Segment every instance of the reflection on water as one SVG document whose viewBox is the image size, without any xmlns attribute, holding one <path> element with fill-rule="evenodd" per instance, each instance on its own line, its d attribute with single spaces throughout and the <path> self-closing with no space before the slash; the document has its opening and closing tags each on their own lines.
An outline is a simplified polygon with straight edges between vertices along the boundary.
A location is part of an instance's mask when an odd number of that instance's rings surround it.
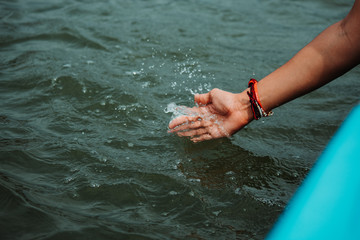
<svg viewBox="0 0 360 240">
<path fill-rule="evenodd" d="M 169 120 L 185 112 L 177 106 L 193 106 L 193 94 L 206 92 L 216 87 L 237 93 L 245 88 L 250 77 L 260 78 L 282 64 L 313 37 L 332 22 L 341 18 L 349 9 L 351 3 L 343 2 L 314 1 L 294 2 L 272 1 L 267 3 L 228 1 L 219 3 L 212 1 L 69 1 L 57 0 L 48 2 L 8 1 L 0 3 L 1 52 L 0 59 L 0 202 L 1 206 L 0 233 L 3 239 L 85 239 L 94 238 L 119 239 L 263 239 L 310 168 L 323 148 L 353 105 L 357 104 L 359 69 L 354 70 L 328 86 L 278 109 L 275 115 L 265 121 L 254 122 L 233 137 L 195 144 L 167 133 Z"/>
</svg>

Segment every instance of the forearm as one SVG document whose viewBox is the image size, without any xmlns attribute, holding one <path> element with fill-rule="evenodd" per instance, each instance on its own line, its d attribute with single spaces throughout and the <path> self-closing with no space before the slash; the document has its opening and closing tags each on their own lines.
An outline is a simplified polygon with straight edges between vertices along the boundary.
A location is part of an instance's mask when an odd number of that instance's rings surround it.
<svg viewBox="0 0 360 240">
<path fill-rule="evenodd" d="M 265 110 L 268 111 L 296 98 L 314 90 L 333 80 L 346 72 L 358 64 L 360 56 L 360 34 L 358 34 L 360 26 L 355 20 L 360 20 L 349 14 L 353 18 L 348 19 L 348 17 L 341 21 L 332 25 L 319 35 L 311 42 L 295 55 L 292 59 L 275 71 L 267 76 L 258 83 L 258 90 L 261 102 Z"/>
</svg>

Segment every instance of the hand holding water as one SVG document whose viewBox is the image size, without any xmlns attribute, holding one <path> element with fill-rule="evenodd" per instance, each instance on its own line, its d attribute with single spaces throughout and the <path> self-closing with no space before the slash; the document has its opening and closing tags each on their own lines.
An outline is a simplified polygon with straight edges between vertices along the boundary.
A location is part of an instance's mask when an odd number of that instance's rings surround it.
<svg viewBox="0 0 360 240">
<path fill-rule="evenodd" d="M 176 118 L 169 123 L 169 132 L 175 133 L 179 136 L 184 137 L 190 137 L 193 142 L 198 142 L 213 139 L 231 136 L 247 124 L 253 119 L 252 113 L 249 110 L 249 98 L 243 94 L 245 93 L 235 94 L 218 89 L 214 89 L 207 93 L 195 95 L 195 102 L 199 107 L 188 108 L 186 114 Z"/>
<path fill-rule="evenodd" d="M 356 0 L 351 10 L 344 19 L 330 26 L 322 32 L 286 63 L 268 75 L 260 81 L 255 90 L 256 94 L 251 94 L 247 97 L 247 90 L 237 94 L 226 92 L 218 89 L 214 89 L 206 94 L 195 95 L 195 102 L 200 106 L 189 109 L 187 113 L 174 119 L 169 125 L 170 132 L 174 132 L 181 136 L 188 136 L 195 142 L 230 136 L 235 133 L 254 119 L 264 116 L 268 116 L 268 114 L 258 114 L 257 112 L 267 112 L 294 99 L 310 92 L 326 84 L 340 76 L 360 63 L 360 30 L 359 26 L 360 14 L 360 0 Z"/>
</svg>

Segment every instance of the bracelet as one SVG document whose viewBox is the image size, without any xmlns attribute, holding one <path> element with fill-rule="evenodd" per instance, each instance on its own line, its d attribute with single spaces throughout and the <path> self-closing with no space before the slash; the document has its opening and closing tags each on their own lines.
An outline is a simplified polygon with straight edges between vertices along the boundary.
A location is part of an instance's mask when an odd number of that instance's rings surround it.
<svg viewBox="0 0 360 240">
<path fill-rule="evenodd" d="M 252 112 L 253 110 L 254 117 L 257 121 L 259 119 L 262 117 L 267 117 L 272 115 L 274 113 L 271 111 L 268 113 L 266 113 L 261 104 L 260 101 L 258 94 L 257 87 L 257 80 L 255 79 L 251 79 L 248 84 L 249 89 L 250 87 L 250 92 L 248 91 L 247 93 L 250 99 L 251 106 Z"/>
</svg>

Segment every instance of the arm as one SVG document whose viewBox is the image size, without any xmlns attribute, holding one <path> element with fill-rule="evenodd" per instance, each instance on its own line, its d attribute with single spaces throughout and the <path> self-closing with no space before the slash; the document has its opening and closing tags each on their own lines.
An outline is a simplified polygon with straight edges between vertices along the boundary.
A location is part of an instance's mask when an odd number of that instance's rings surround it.
<svg viewBox="0 0 360 240">
<path fill-rule="evenodd" d="M 360 0 L 356 0 L 349 14 L 342 20 L 332 25 L 321 33 L 285 64 L 258 82 L 258 92 L 263 108 L 268 111 L 296 98 L 312 91 L 322 86 L 340 76 L 354 67 L 360 62 Z M 170 132 L 177 132 L 179 136 L 190 136 L 194 142 L 227 136 L 235 133 L 253 120 L 251 108 L 247 94 L 248 89 L 238 94 L 231 93 L 222 91 L 218 89 L 214 89 L 206 94 L 195 95 L 195 102 L 201 106 L 191 110 L 195 113 L 190 116 L 183 116 L 174 120 L 169 124 Z"/>
<path fill-rule="evenodd" d="M 360 61 L 360 1 L 356 0 L 355 4 L 347 16 L 342 20 L 330 26 L 320 34 L 300 51 L 289 61 L 278 69 L 261 80 L 258 85 L 259 96 L 265 110 L 270 110 L 285 103 L 314 90 L 322 86 L 340 76 L 357 65 Z"/>
</svg>

